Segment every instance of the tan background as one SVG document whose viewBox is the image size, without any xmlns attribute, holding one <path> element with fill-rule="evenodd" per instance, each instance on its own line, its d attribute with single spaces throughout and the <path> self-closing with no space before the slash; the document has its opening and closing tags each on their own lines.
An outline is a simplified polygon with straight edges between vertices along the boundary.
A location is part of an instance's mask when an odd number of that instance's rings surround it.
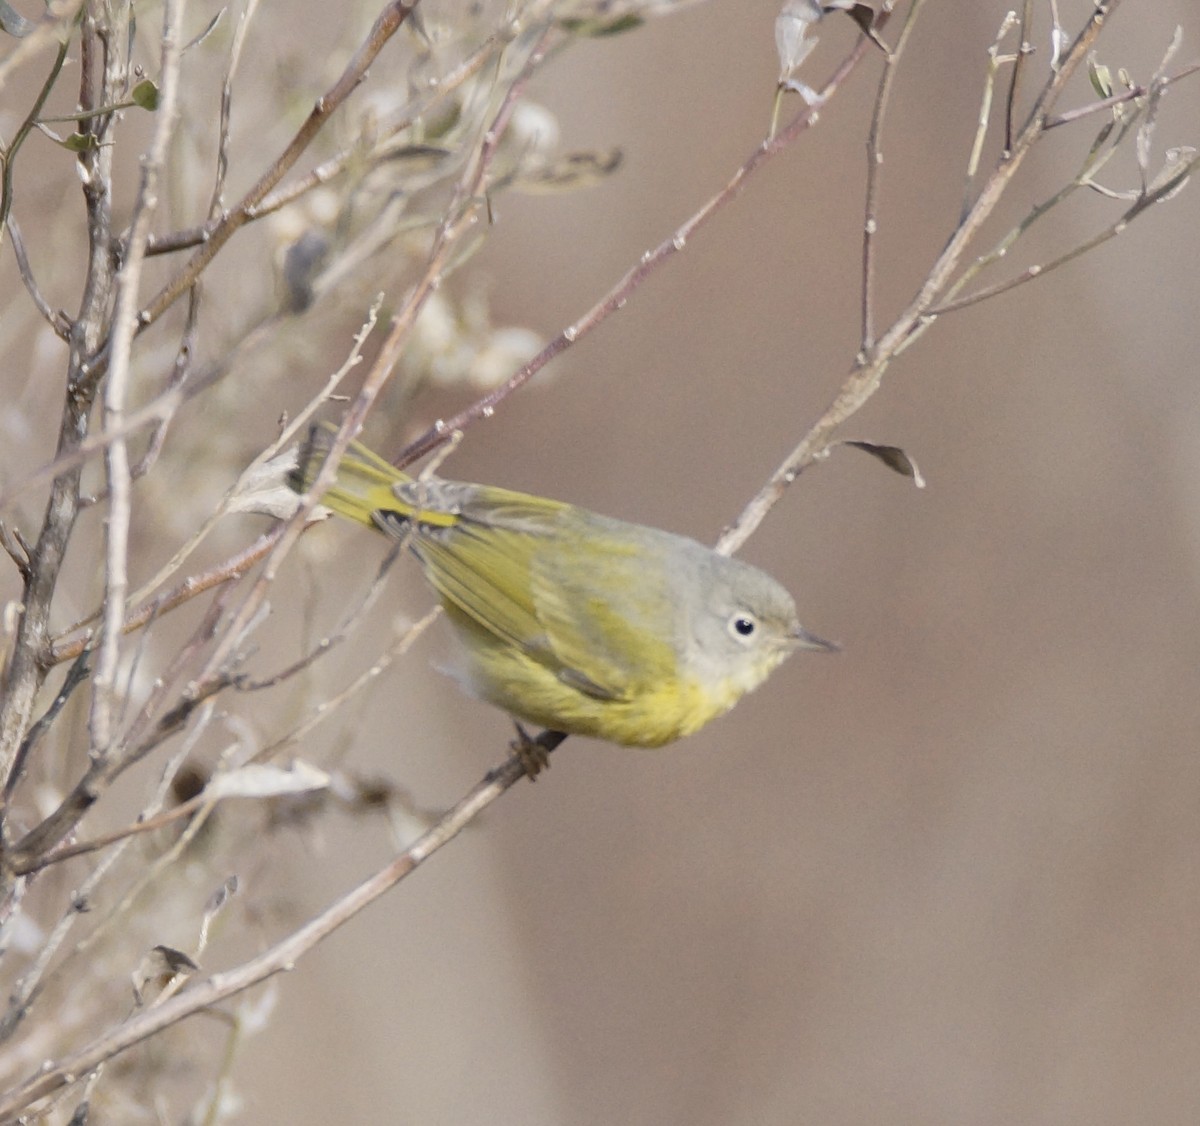
<svg viewBox="0 0 1200 1126">
<path fill-rule="evenodd" d="M 939 323 L 891 369 L 882 391 L 846 434 L 904 445 L 930 479 L 925 492 L 848 451 L 802 477 L 744 553 L 794 590 L 806 626 L 845 645 L 839 657 L 800 655 L 730 716 L 677 748 L 649 754 L 571 740 L 536 786 L 521 784 L 473 829 L 280 982 L 272 1023 L 243 1046 L 234 1074 L 249 1122 L 686 1126 L 1193 1123 L 1200 1120 L 1200 484 L 1200 397 L 1194 357 L 1200 195 L 1194 187 L 1094 255 L 1045 280 Z M 829 400 L 857 349 L 859 227 L 872 66 L 858 75 L 808 138 L 774 164 L 619 315 L 557 365 L 558 374 L 473 430 L 446 472 L 549 494 L 712 541 Z M 775 0 L 716 0 L 631 35 L 578 48 L 548 70 L 533 92 L 560 117 L 566 148 L 623 146 L 622 173 L 588 194 L 500 200 L 500 223 L 485 254 L 496 317 L 551 333 L 570 321 L 722 184 L 763 135 L 773 95 Z M 887 147 L 880 276 L 881 319 L 910 295 L 956 217 L 986 51 L 1006 4 L 933 4 L 900 88 Z M 431 808 L 452 802 L 503 754 L 508 722 L 431 672 L 432 646 L 390 677 L 337 733 L 351 742 L 347 764 L 386 775 Z M 332 818 L 315 838 L 287 835 L 284 871 L 241 871 L 245 894 L 273 905 L 252 945 L 307 917 L 387 859 L 391 845 L 380 823 Z M 1147 77 L 1176 22 L 1185 24 L 1184 63 L 1196 57 L 1200 26 L 1192 0 L 1128 1 L 1106 42 L 1105 60 Z M 313 548 L 328 622 L 374 563 L 376 544 L 346 528 L 328 529 Z M 1023 206 L 1048 194 L 1085 151 L 1094 126 L 1067 129 L 1024 179 Z M 1168 98 L 1156 144 L 1200 143 L 1200 86 L 1193 80 Z M 1112 210 L 1086 199 L 1034 244 L 1041 257 L 1093 231 Z M 262 445 L 281 405 L 268 398 L 246 405 L 245 447 Z M 806 74 L 821 75 L 851 40 L 850 26 L 832 24 Z M 419 611 L 429 599 L 408 574 L 378 616 Z M 296 368 L 314 381 L 328 366 L 297 347 Z M 381 444 L 394 451 L 410 428 L 399 422 Z M 1071 27 L 1090 3 L 1059 3 Z M 1136 183 L 1125 163 L 1106 182 Z M 319 759 L 325 733 L 302 752 Z"/>
<path fill-rule="evenodd" d="M 795 590 L 805 624 L 845 644 L 838 658 L 801 655 L 731 716 L 678 748 L 653 755 L 572 741 L 537 786 L 523 785 L 411 883 L 326 945 L 283 989 L 280 1017 L 240 1068 L 258 1121 L 757 1126 L 799 1123 L 1188 1123 L 1200 1120 L 1200 691 L 1200 397 L 1194 360 L 1200 196 L 1193 190 L 1084 262 L 988 305 L 944 320 L 901 360 L 852 434 L 905 445 L 930 479 L 924 492 L 847 453 L 802 478 L 745 553 Z M 855 351 L 863 128 L 872 88 L 864 72 L 824 115 L 821 128 L 781 160 L 620 315 L 571 354 L 557 383 L 523 396 L 470 435 L 451 472 L 552 494 L 712 540 L 827 401 Z M 622 175 L 588 195 L 504 202 L 490 256 L 499 314 L 550 332 L 569 321 L 718 186 L 761 136 L 771 99 L 773 1 L 713 4 L 570 56 L 534 92 L 560 115 L 567 145 L 626 146 Z M 979 92 L 981 61 L 1004 4 L 933 5 L 896 107 L 884 199 L 880 313 L 906 298 L 950 228 Z M 457 796 L 502 750 L 504 720 L 433 683 L 437 729 L 412 732 L 390 691 L 376 697 L 358 752 L 432 802 Z M 1146 75 L 1176 20 L 1188 25 L 1182 59 L 1195 57 L 1200 30 L 1191 4 L 1127 4 L 1104 57 Z M 316 875 L 298 862 L 296 895 L 314 903 L 372 864 L 333 848 Z M 1194 84 L 1172 97 L 1157 142 L 1195 141 L 1200 93 Z M 1087 126 L 1061 138 L 1068 161 L 1039 160 L 1022 198 L 1043 197 L 1092 137 Z M 1088 201 L 1039 246 L 1065 246 L 1106 214 Z M 812 72 L 821 72 L 850 32 L 832 27 Z"/>
</svg>

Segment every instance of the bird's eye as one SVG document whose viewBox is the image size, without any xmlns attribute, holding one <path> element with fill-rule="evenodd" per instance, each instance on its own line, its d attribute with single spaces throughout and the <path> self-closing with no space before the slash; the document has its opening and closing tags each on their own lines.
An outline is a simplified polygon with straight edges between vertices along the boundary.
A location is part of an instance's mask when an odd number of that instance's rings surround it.
<svg viewBox="0 0 1200 1126">
<path fill-rule="evenodd" d="M 741 640 L 749 639 L 757 630 L 757 621 L 753 616 L 744 612 L 735 614 L 730 620 L 728 626 L 731 636 Z"/>
</svg>

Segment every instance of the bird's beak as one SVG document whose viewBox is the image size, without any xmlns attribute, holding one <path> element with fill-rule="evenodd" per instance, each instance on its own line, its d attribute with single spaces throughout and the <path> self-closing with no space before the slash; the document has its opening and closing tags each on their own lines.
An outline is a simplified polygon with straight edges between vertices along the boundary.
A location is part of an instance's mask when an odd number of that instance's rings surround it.
<svg viewBox="0 0 1200 1126">
<path fill-rule="evenodd" d="M 798 625 L 790 636 L 797 648 L 835 652 L 840 651 L 841 646 L 836 643 L 821 638 Z"/>
</svg>

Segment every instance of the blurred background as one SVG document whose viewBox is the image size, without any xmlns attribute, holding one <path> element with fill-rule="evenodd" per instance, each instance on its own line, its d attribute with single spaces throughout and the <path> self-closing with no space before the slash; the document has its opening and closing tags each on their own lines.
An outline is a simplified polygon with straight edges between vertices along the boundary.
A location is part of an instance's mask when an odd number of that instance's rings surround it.
<svg viewBox="0 0 1200 1126">
<path fill-rule="evenodd" d="M 793 590 L 805 626 L 844 645 L 838 656 L 800 654 L 728 716 L 679 746 L 648 753 L 570 739 L 535 785 L 519 783 L 473 827 L 269 990 L 271 1021 L 242 1046 L 233 1074 L 244 1121 L 679 1126 L 1200 1122 L 1200 388 L 1195 373 L 1200 197 L 1194 185 L 1094 253 L 1030 285 L 940 320 L 890 370 L 878 395 L 841 435 L 904 446 L 929 481 L 924 491 L 849 449 L 805 472 L 742 553 Z M 857 351 L 865 136 L 879 63 L 870 59 L 806 135 L 610 320 L 465 439 L 442 473 L 548 495 L 713 542 L 835 394 Z M 547 67 L 529 93 L 556 117 L 564 148 L 623 149 L 622 169 L 585 193 L 501 196 L 491 237 L 470 268 L 496 319 L 552 336 L 723 184 L 768 128 L 778 67 L 772 34 L 779 0 L 712 0 L 628 34 L 581 44 Z M 1008 5 L 930 5 L 898 84 L 884 147 L 877 319 L 886 325 L 922 279 L 958 217 L 988 49 Z M 391 780 L 425 810 L 450 805 L 505 755 L 509 722 L 437 672 L 443 639 L 434 637 L 297 754 Z M 251 947 L 284 933 L 386 861 L 395 846 L 384 821 L 335 815 L 282 834 L 274 852 L 238 874 L 271 907 L 245 937 Z M 281 647 L 335 622 L 372 577 L 383 543 L 340 523 L 311 532 L 287 576 L 305 619 L 270 623 L 265 636 Z M 1200 19 L 1191 0 L 1127 1 L 1101 43 L 1101 61 L 1148 79 L 1182 23 L 1181 67 L 1200 55 Z M 220 435 L 202 410 L 180 418 L 176 451 L 225 442 L 254 453 L 288 405 L 273 394 L 247 401 L 244 382 Z M 343 354 L 362 310 L 302 318 L 278 367 L 311 391 Z M 1078 168 L 1100 121 L 1060 129 L 1027 166 L 1003 223 L 1016 220 Z M 1051 215 L 1010 268 L 1050 258 L 1114 219 L 1120 205 L 1091 196 Z M 376 416 L 368 435 L 386 454 L 468 397 L 449 390 Z M 1171 89 L 1153 139 L 1158 147 L 1200 143 L 1200 82 Z M 365 637 L 424 611 L 431 598 L 402 562 Z M 803 76 L 815 84 L 854 40 L 849 20 L 828 20 Z M 317 666 L 312 682 L 328 693 L 371 659 L 367 640 Z M 269 56 L 277 72 L 321 57 L 320 31 Z M 1100 177 L 1112 189 L 1137 187 L 1128 159 Z M 1060 2 L 1063 24 L 1076 28 L 1092 4 Z M 1038 2 L 1039 60 L 1047 51 L 1047 16 Z M 1079 81 L 1062 109 L 1094 97 Z M 226 549 L 249 538 L 234 519 Z"/>
</svg>

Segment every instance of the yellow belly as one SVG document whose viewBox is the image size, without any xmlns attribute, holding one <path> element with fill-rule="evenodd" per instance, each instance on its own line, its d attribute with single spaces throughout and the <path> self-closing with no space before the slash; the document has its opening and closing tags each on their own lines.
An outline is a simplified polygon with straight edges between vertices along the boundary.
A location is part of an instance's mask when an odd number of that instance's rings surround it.
<svg viewBox="0 0 1200 1126">
<path fill-rule="evenodd" d="M 659 747 L 694 732 L 736 703 L 736 693 L 714 693 L 694 682 L 676 678 L 646 686 L 619 699 L 598 699 L 559 677 L 553 670 L 508 645 L 484 646 L 474 644 L 464 653 L 464 683 L 473 693 L 522 720 L 549 729 L 596 738 L 628 746 Z"/>
</svg>

